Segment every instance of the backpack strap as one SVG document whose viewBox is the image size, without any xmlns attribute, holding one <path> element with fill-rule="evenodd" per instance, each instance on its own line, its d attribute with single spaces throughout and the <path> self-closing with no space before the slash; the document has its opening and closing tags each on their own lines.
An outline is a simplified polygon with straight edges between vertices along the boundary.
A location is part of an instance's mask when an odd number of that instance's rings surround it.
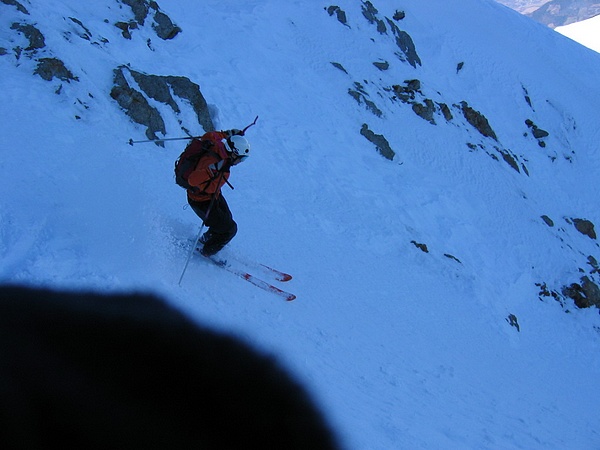
<svg viewBox="0 0 600 450">
<path fill-rule="evenodd" d="M 203 182 L 200 186 L 194 187 L 193 191 L 197 194 L 206 194 L 206 190 L 210 184 L 216 180 L 225 173 L 230 172 L 231 165 L 228 161 L 212 149 L 215 145 L 215 143 L 207 138 L 206 140 L 201 140 L 203 152 L 198 159 L 194 168 L 195 171 L 200 161 L 200 160 L 207 156 L 212 156 L 219 160 L 215 163 L 214 170 L 210 169 L 215 173 L 210 178 Z M 232 189 L 234 189 L 227 179 L 225 179 L 226 184 Z M 220 167 L 216 167 L 221 163 Z"/>
</svg>

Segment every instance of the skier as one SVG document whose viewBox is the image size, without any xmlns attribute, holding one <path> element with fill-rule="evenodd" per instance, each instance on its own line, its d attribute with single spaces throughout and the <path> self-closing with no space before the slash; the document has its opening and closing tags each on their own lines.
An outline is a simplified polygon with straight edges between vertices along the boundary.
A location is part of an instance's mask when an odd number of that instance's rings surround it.
<svg viewBox="0 0 600 450">
<path fill-rule="evenodd" d="M 200 138 L 200 142 L 205 151 L 199 159 L 195 168 L 186 179 L 191 187 L 187 189 L 187 200 L 193 210 L 204 223 L 208 229 L 197 242 L 203 246 L 200 251 L 203 256 L 212 256 L 221 250 L 227 243 L 231 241 L 237 232 L 237 225 L 226 201 L 222 194 L 221 189 L 225 183 L 229 184 L 230 168 L 245 160 L 250 155 L 250 147 L 241 130 L 234 129 L 225 131 L 214 131 L 206 133 Z"/>
</svg>

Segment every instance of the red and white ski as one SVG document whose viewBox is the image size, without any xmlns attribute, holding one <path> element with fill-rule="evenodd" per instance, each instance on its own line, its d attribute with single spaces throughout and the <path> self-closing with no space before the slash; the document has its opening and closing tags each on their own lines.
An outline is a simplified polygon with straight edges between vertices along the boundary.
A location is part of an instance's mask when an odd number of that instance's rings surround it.
<svg viewBox="0 0 600 450">
<path fill-rule="evenodd" d="M 216 265 L 266 291 L 274 294 L 283 298 L 287 301 L 293 301 L 297 296 L 281 289 L 264 280 L 263 280 L 244 270 L 234 267 L 226 261 L 213 256 L 205 258 Z M 275 277 L 278 281 L 288 281 L 292 279 L 291 275 L 285 273 L 277 270 L 265 265 L 259 264 L 269 272 L 273 273 Z"/>
<path fill-rule="evenodd" d="M 237 254 L 232 254 L 226 250 L 224 258 L 230 266 L 240 267 L 244 270 L 259 271 L 266 277 L 275 281 L 286 282 L 290 281 L 292 279 L 292 275 L 279 270 L 265 264 L 250 260 Z M 219 260 L 219 257 L 215 258 Z"/>
</svg>

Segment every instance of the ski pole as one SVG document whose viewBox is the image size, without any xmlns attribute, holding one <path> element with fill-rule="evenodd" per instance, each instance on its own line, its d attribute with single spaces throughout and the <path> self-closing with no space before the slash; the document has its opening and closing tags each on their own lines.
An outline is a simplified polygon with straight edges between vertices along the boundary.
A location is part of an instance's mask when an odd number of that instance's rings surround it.
<svg viewBox="0 0 600 450">
<path fill-rule="evenodd" d="M 200 136 L 190 136 L 186 137 L 170 138 L 157 139 L 141 140 L 135 141 L 131 138 L 128 142 L 129 145 L 133 146 L 133 144 L 143 143 L 156 142 L 172 141 L 177 140 L 200 139 Z"/>
<path fill-rule="evenodd" d="M 244 135 L 247 130 L 252 126 L 255 125 L 258 119 L 258 116 L 256 116 L 253 122 L 247 126 L 242 130 L 241 135 Z"/>
<path fill-rule="evenodd" d="M 161 142 L 179 140 L 198 139 L 202 136 L 189 136 L 187 137 L 169 138 L 157 139 L 141 140 L 135 141 L 131 138 L 128 142 L 129 145 L 133 146 L 133 144 L 143 143 L 156 142 Z M 241 133 L 243 136 L 247 129 L 256 124 L 257 120 L 258 120 L 258 116 L 256 116 L 253 122 L 244 128 Z"/>
<path fill-rule="evenodd" d="M 203 221 L 197 236 L 188 254 L 188 256 L 184 267 L 180 277 L 179 280 L 178 285 L 181 286 L 181 283 L 188 266 L 191 258 L 198 242 L 202 234 L 205 225 L 204 221 Z"/>
<path fill-rule="evenodd" d="M 210 204 L 206 212 L 205 217 L 202 222 L 202 224 L 194 242 L 190 250 L 184 267 L 179 280 L 178 285 L 181 286 L 181 283 L 188 266 L 191 258 L 196 248 L 198 242 L 201 236 L 203 230 L 205 226 L 205 220 L 208 219 L 209 215 L 211 211 L 219 191 L 216 191 L 212 196 Z M 224 172 L 221 172 L 218 185 L 220 183 L 224 175 Z"/>
</svg>

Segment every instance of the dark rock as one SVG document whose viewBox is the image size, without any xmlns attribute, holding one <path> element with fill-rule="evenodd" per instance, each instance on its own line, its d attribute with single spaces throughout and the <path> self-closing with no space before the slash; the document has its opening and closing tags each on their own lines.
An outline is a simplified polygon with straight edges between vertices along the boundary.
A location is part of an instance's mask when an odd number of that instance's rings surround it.
<svg viewBox="0 0 600 450">
<path fill-rule="evenodd" d="M 598 239 L 595 231 L 594 225 L 591 221 L 584 219 L 572 219 L 575 227 L 581 233 L 593 239 Z"/>
<path fill-rule="evenodd" d="M 377 17 L 378 11 L 370 1 L 363 1 L 361 6 L 363 16 L 365 17 L 370 24 L 377 24 L 377 31 L 381 34 L 386 34 L 387 32 L 385 22 Z"/>
<path fill-rule="evenodd" d="M 160 132 L 164 135 L 166 131 L 164 122 L 158 110 L 149 104 L 143 94 L 129 86 L 123 72 L 123 68 L 114 69 L 114 85 L 111 91 L 110 95 L 120 106 L 133 121 L 147 127 L 146 136 L 150 139 L 158 139 L 155 133 Z"/>
<path fill-rule="evenodd" d="M 422 251 L 426 253 L 429 253 L 429 251 L 426 244 L 419 243 L 413 240 L 410 242 L 416 247 Z"/>
<path fill-rule="evenodd" d="M 177 97 L 187 100 L 191 105 L 196 115 L 198 122 L 203 128 L 206 131 L 211 131 L 215 129 L 209 110 L 207 103 L 201 92 L 199 85 L 185 77 L 177 76 L 166 76 L 165 81 L 170 85 L 173 92 Z"/>
<path fill-rule="evenodd" d="M 486 117 L 482 114 L 469 106 L 464 100 L 461 104 L 463 114 L 468 123 L 471 125 L 485 137 L 489 137 L 497 141 L 497 137 L 495 133 L 491 127 Z"/>
<path fill-rule="evenodd" d="M 405 80 L 406 85 L 407 89 L 414 91 L 420 91 L 421 87 L 421 83 L 420 80 L 416 79 L 413 79 L 409 80 Z"/>
<path fill-rule="evenodd" d="M 333 66 L 347 74 L 348 74 L 347 70 L 339 63 L 335 62 L 331 62 L 331 63 Z"/>
<path fill-rule="evenodd" d="M 386 61 L 382 62 L 373 62 L 373 65 L 377 68 L 382 71 L 385 71 L 389 69 L 389 63 Z"/>
<path fill-rule="evenodd" d="M 363 97 L 362 101 L 363 100 L 366 106 L 366 108 L 378 117 L 382 117 L 383 116 L 383 112 L 379 109 L 375 103 L 366 97 Z"/>
<path fill-rule="evenodd" d="M 135 22 L 143 27 L 152 10 L 154 11 L 153 18 L 154 22 L 152 26 L 158 37 L 164 40 L 173 39 L 176 35 L 182 31 L 178 26 L 174 25 L 170 18 L 165 14 L 159 10 L 157 3 L 153 1 L 141 0 L 119 0 L 123 3 L 129 6 L 134 14 Z M 116 26 L 122 30 L 125 38 L 131 39 L 130 30 L 137 28 L 130 23 L 122 22 L 117 22 Z"/>
<path fill-rule="evenodd" d="M 24 14 L 29 15 L 28 11 L 22 4 L 15 0 L 0 0 L 3 3 L 7 5 L 14 6 L 16 7 L 18 11 Z"/>
<path fill-rule="evenodd" d="M 396 44 L 402 53 L 403 54 L 395 53 L 402 60 L 407 62 L 414 67 L 422 64 L 417 52 L 412 38 L 405 32 L 399 29 L 397 25 L 390 19 L 386 17 L 385 20 L 379 19 L 378 15 L 378 11 L 370 1 L 363 1 L 361 7 L 363 16 L 367 19 L 368 22 L 377 26 L 377 31 L 381 34 L 387 34 L 387 30 L 386 21 L 395 38 Z"/>
<path fill-rule="evenodd" d="M 533 109 L 532 101 L 528 91 L 524 86 L 522 86 L 525 100 L 529 107 Z"/>
<path fill-rule="evenodd" d="M 546 224 L 550 227 L 554 227 L 554 222 L 546 215 L 542 215 L 541 217 Z"/>
<path fill-rule="evenodd" d="M 131 30 L 139 28 L 138 27 L 138 23 L 134 21 L 129 21 L 131 22 L 119 22 L 115 23 L 115 26 L 121 30 L 122 32 L 123 37 L 129 40 L 132 38 L 131 31 Z"/>
<path fill-rule="evenodd" d="M 506 320 L 511 326 L 516 328 L 519 333 L 520 331 L 520 326 L 518 322 L 517 317 L 513 314 L 509 314 L 509 315 Z"/>
<path fill-rule="evenodd" d="M 24 49 L 27 51 L 32 51 L 46 47 L 45 46 L 45 39 L 42 33 L 34 26 L 29 24 L 25 24 L 13 23 L 10 28 L 19 32 L 23 34 L 29 41 L 29 46 Z"/>
<path fill-rule="evenodd" d="M 149 13 L 150 8 L 150 4 L 145 0 L 119 0 L 123 3 L 131 8 L 135 18 L 136 22 L 143 26 L 147 17 Z"/>
<path fill-rule="evenodd" d="M 412 108 L 413 112 L 420 117 L 434 125 L 437 124 L 436 123 L 433 117 L 435 112 L 436 112 L 436 108 L 434 102 L 430 99 L 424 99 L 425 105 L 417 102 L 413 103 Z"/>
<path fill-rule="evenodd" d="M 547 131 L 546 131 L 537 127 L 531 120 L 527 119 L 525 122 L 527 126 L 531 129 L 533 137 L 538 140 L 538 144 L 541 148 L 545 148 L 546 147 L 546 143 L 542 139 L 550 135 Z"/>
<path fill-rule="evenodd" d="M 148 127 L 146 134 L 151 139 L 156 139 L 156 132 L 166 133 L 164 121 L 157 109 L 151 106 L 146 99 L 145 95 L 172 108 L 175 113 L 179 113 L 181 109 L 171 92 L 177 97 L 186 100 L 192 107 L 197 116 L 198 122 L 205 131 L 213 131 L 214 127 L 207 105 L 198 85 L 185 77 L 148 75 L 122 66 L 115 70 L 114 85 L 111 95 L 134 121 Z M 137 91 L 128 84 L 123 72 L 125 69 L 129 71 L 142 92 Z"/>
<path fill-rule="evenodd" d="M 78 81 L 80 80 L 69 71 L 61 60 L 56 58 L 42 58 L 38 60 L 38 64 L 34 72 L 36 74 L 45 80 L 50 81 L 54 78 L 58 78 L 62 81 Z"/>
<path fill-rule="evenodd" d="M 8 52 L 6 48 L 2 47 L 0 47 L 0 56 L 3 56 L 7 54 Z"/>
<path fill-rule="evenodd" d="M 70 20 L 80 26 L 84 31 L 84 33 L 80 33 L 79 36 L 86 40 L 91 40 L 92 36 L 92 34 L 90 30 L 86 27 L 84 25 L 81 21 L 75 18 L 71 17 L 69 17 Z"/>
<path fill-rule="evenodd" d="M 361 10 L 363 15 L 371 25 L 378 21 L 378 16 L 377 18 L 378 11 L 371 2 L 367 0 L 362 2 Z"/>
<path fill-rule="evenodd" d="M 565 307 L 564 297 L 557 292 L 548 288 L 546 283 L 535 283 L 535 285 L 539 287 L 540 291 L 538 295 L 540 300 L 542 301 L 547 298 L 552 298 L 556 301 L 561 304 L 562 307 Z"/>
<path fill-rule="evenodd" d="M 447 104 L 443 103 L 439 104 L 438 105 L 446 121 L 449 122 L 453 119 L 453 116 L 450 109 Z"/>
<path fill-rule="evenodd" d="M 416 98 L 416 94 L 420 92 L 421 86 L 421 82 L 417 79 L 410 80 L 404 80 L 405 85 L 393 85 L 392 89 L 398 99 L 406 103 L 411 103 Z"/>
<path fill-rule="evenodd" d="M 527 119 L 525 122 L 526 124 L 532 131 L 533 136 L 538 140 L 546 137 L 549 136 L 548 132 L 542 129 L 538 128 L 538 126 L 534 124 L 531 120 Z"/>
<path fill-rule="evenodd" d="M 153 27 L 158 37 L 164 40 L 168 40 L 172 39 L 179 34 L 182 30 L 178 26 L 174 25 L 170 18 L 165 14 L 159 11 L 157 11 L 154 16 L 155 23 Z"/>
<path fill-rule="evenodd" d="M 454 256 L 450 254 L 445 253 L 444 255 L 445 257 L 455 261 L 461 264 L 463 263 L 459 260 L 459 259 Z"/>
<path fill-rule="evenodd" d="M 497 148 L 496 149 L 502 156 L 504 161 L 510 165 L 513 169 L 520 173 L 520 170 L 517 162 L 514 156 L 507 151 Z"/>
<path fill-rule="evenodd" d="M 176 113 L 180 112 L 179 107 L 173 98 L 170 91 L 169 85 L 166 81 L 165 77 L 145 74 L 133 70 L 129 70 L 135 81 L 143 92 L 148 96 L 153 99 L 170 106 Z"/>
<path fill-rule="evenodd" d="M 456 72 L 457 74 L 461 71 L 464 66 L 464 62 L 459 62 L 457 65 Z"/>
<path fill-rule="evenodd" d="M 394 159 L 395 153 L 391 148 L 389 143 L 386 138 L 382 135 L 376 134 L 370 130 L 366 123 L 361 126 L 360 134 L 364 136 L 368 140 L 375 145 L 378 152 L 383 156 L 390 161 Z"/>
<path fill-rule="evenodd" d="M 441 103 L 435 103 L 430 99 L 423 99 L 423 103 L 416 101 L 417 96 L 423 97 L 421 90 L 421 82 L 417 79 L 412 79 L 408 80 L 404 80 L 404 85 L 393 85 L 391 89 L 395 94 L 394 98 L 411 105 L 413 112 L 425 120 L 435 125 L 436 124 L 434 116 L 439 109 L 446 121 L 450 121 L 453 119 L 453 115 L 447 104 Z"/>
<path fill-rule="evenodd" d="M 406 60 L 409 64 L 415 68 L 418 65 L 422 65 L 420 58 L 417 53 L 415 45 L 412 39 L 409 34 L 404 31 L 400 30 L 397 25 L 393 22 L 387 18 L 387 21 L 395 37 L 397 46 L 402 52 L 406 58 Z"/>
<path fill-rule="evenodd" d="M 562 294 L 574 300 L 576 306 L 580 308 L 588 308 L 593 306 L 600 307 L 600 288 L 591 280 L 587 276 L 581 277 L 581 284 L 574 283 L 569 286 L 562 287 Z"/>
<path fill-rule="evenodd" d="M 394 15 L 393 18 L 396 22 L 397 21 L 403 20 L 406 16 L 405 12 L 403 11 L 397 10 Z"/>
<path fill-rule="evenodd" d="M 326 8 L 326 9 L 329 15 L 331 16 L 336 13 L 337 20 L 344 25 L 348 26 L 347 21 L 347 19 L 345 11 L 343 10 L 338 6 L 330 6 Z"/>
<path fill-rule="evenodd" d="M 353 83 L 357 89 L 355 90 L 349 89 L 348 93 L 359 103 L 364 103 L 368 110 L 378 117 L 382 117 L 383 113 L 377 106 L 375 103 L 368 98 L 368 95 L 361 84 L 357 82 Z"/>
<path fill-rule="evenodd" d="M 589 273 L 600 273 L 600 268 L 598 262 L 592 255 L 588 256 L 588 263 L 592 268 L 591 272 Z"/>
<path fill-rule="evenodd" d="M 538 128 L 534 128 L 532 131 L 533 136 L 537 139 L 540 139 L 549 136 L 549 133 L 546 131 Z"/>
</svg>

